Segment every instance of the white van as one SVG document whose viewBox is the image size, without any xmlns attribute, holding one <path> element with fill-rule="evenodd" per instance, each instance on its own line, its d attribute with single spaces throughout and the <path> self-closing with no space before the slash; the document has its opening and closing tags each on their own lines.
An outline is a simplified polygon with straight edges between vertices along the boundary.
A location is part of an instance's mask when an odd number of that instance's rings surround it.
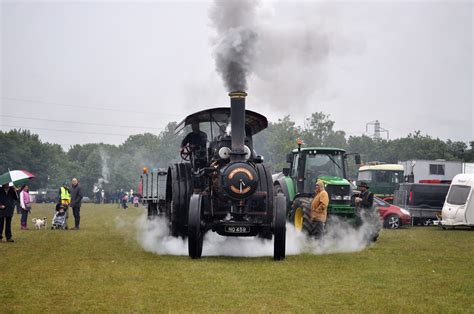
<svg viewBox="0 0 474 314">
<path fill-rule="evenodd" d="M 442 217 L 441 226 L 474 226 L 474 174 L 458 174 L 453 179 L 442 210 Z"/>
</svg>

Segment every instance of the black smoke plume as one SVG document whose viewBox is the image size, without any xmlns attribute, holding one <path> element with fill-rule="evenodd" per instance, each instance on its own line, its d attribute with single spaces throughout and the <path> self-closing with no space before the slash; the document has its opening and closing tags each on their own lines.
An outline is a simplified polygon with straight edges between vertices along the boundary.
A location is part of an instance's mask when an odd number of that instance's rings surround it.
<svg viewBox="0 0 474 314">
<path fill-rule="evenodd" d="M 255 52 L 255 45 L 257 38 L 257 33 L 253 30 L 256 14 L 257 1 L 247 0 L 216 1 L 210 11 L 210 17 L 217 34 L 215 39 L 214 54 L 216 65 L 216 69 L 221 75 L 228 90 L 231 91 L 240 90 L 244 91 L 247 90 L 247 80 L 251 71 L 251 67 Z"/>
</svg>

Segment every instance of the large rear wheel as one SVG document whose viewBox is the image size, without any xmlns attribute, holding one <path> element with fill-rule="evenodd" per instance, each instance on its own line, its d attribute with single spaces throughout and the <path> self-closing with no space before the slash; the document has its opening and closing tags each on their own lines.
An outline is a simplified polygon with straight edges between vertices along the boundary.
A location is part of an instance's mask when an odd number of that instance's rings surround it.
<svg viewBox="0 0 474 314">
<path fill-rule="evenodd" d="M 202 196 L 199 194 L 193 194 L 190 201 L 189 208 L 188 231 L 188 251 L 189 255 L 192 259 L 196 259 L 201 258 L 203 245 L 203 235 L 201 223 L 201 212 Z"/>
<path fill-rule="evenodd" d="M 274 260 L 283 260 L 285 257 L 286 233 L 286 198 L 281 193 L 276 196 L 274 204 L 275 205 L 274 210 Z"/>
<path fill-rule="evenodd" d="M 192 191 L 192 180 L 190 164 L 188 163 L 182 163 L 178 164 L 174 164 L 170 166 L 168 171 L 166 195 L 167 211 L 167 215 L 170 221 L 171 234 L 174 236 L 186 237 L 187 233 L 187 228 L 189 201 Z"/>
</svg>

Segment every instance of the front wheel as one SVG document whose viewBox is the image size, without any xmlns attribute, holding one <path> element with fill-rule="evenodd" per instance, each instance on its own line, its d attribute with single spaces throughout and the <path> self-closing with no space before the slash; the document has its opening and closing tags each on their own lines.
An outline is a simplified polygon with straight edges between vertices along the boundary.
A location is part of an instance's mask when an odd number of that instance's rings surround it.
<svg viewBox="0 0 474 314">
<path fill-rule="evenodd" d="M 293 208 L 291 217 L 291 221 L 294 225 L 295 229 L 299 232 L 305 231 L 308 235 L 313 236 L 317 235 L 317 230 L 316 222 L 311 219 L 311 205 L 312 199 L 310 198 L 302 197 L 295 200 L 292 207 Z"/>
<path fill-rule="evenodd" d="M 286 198 L 281 193 L 276 196 L 274 204 L 275 205 L 274 210 L 274 260 L 283 260 L 285 257 L 286 233 Z"/>
<path fill-rule="evenodd" d="M 188 225 L 188 252 L 189 256 L 193 259 L 197 259 L 201 258 L 203 245 L 203 236 L 201 225 L 201 204 L 202 196 L 199 194 L 193 194 L 190 200 L 189 210 Z"/>
<path fill-rule="evenodd" d="M 384 227 L 388 229 L 398 229 L 400 226 L 400 218 L 396 215 L 390 215 L 384 219 Z"/>
</svg>

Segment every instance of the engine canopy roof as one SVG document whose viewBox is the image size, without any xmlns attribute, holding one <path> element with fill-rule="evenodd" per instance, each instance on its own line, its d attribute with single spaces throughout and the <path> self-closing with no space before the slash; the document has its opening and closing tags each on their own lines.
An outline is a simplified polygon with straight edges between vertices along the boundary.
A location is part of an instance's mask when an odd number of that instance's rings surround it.
<svg viewBox="0 0 474 314">
<path fill-rule="evenodd" d="M 177 125 L 175 131 L 178 132 L 182 130 L 186 126 L 196 122 L 200 123 L 205 122 L 230 123 L 230 107 L 220 107 L 203 110 L 189 115 Z M 268 122 L 266 117 L 260 114 L 246 109 L 245 114 L 245 126 L 247 130 L 251 131 L 252 135 L 254 135 L 268 127 Z"/>
</svg>

